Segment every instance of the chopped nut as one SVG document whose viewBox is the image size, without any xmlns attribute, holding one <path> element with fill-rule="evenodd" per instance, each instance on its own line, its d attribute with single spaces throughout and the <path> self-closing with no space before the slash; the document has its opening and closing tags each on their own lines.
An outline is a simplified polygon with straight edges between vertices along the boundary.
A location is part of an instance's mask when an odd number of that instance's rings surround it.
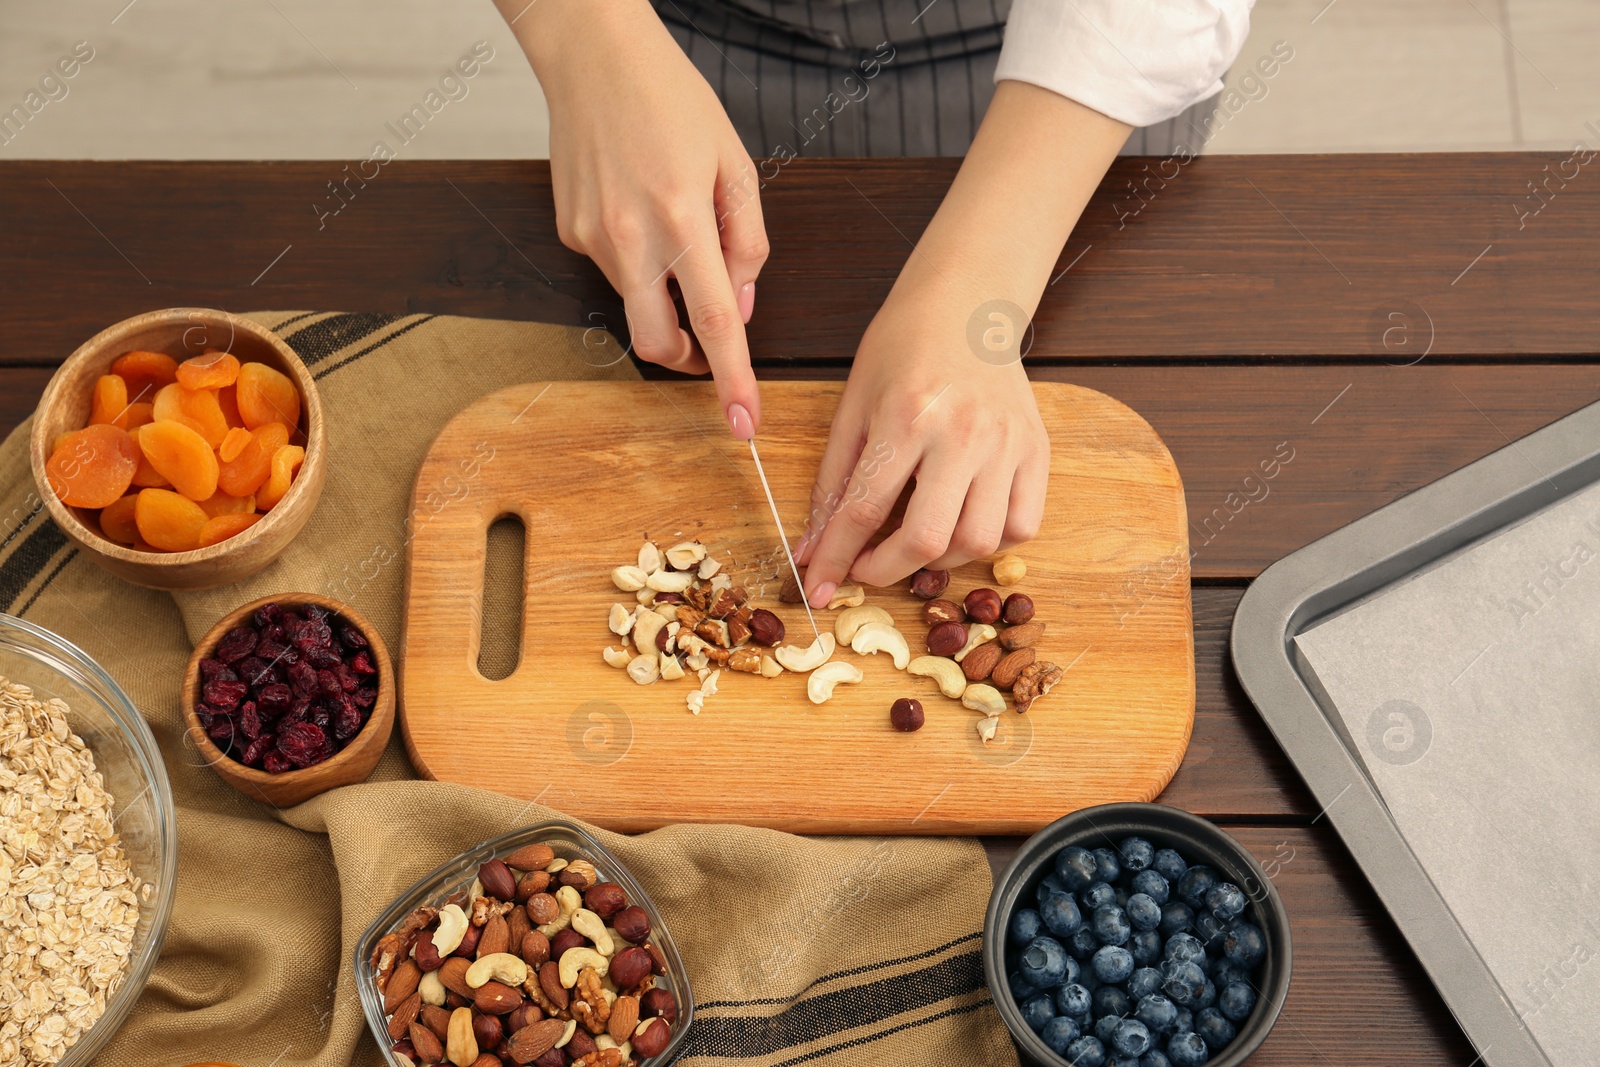
<svg viewBox="0 0 1600 1067">
<path fill-rule="evenodd" d="M 842 585 L 836 589 L 828 605 L 829 609 L 860 606 L 865 603 L 865 592 L 859 585 Z"/>
<path fill-rule="evenodd" d="M 696 576 L 702 580 L 709 580 L 719 572 L 721 567 L 720 562 L 713 558 L 708 557 L 701 561 L 696 571 Z"/>
<path fill-rule="evenodd" d="M 722 648 L 728 648 L 731 644 L 729 627 L 727 623 L 720 619 L 707 618 L 700 622 L 695 628 L 695 632 L 698 636 L 715 645 Z"/>
<path fill-rule="evenodd" d="M 694 578 L 690 573 L 666 571 L 662 570 L 650 574 L 646 580 L 646 587 L 659 592 L 684 593 L 689 587 Z"/>
<path fill-rule="evenodd" d="M 764 677 L 772 678 L 782 674 L 784 669 L 780 663 L 771 655 L 762 655 L 761 659 L 760 672 Z"/>
<path fill-rule="evenodd" d="M 779 602 L 786 604 L 801 604 L 805 598 L 799 583 L 792 574 L 784 578 L 779 594 Z"/>
<path fill-rule="evenodd" d="M 659 678 L 660 668 L 657 654 L 652 653 L 638 655 L 630 661 L 626 669 L 629 675 L 637 684 L 646 685 L 653 683 Z"/>
<path fill-rule="evenodd" d="M 658 650 L 657 641 L 658 635 L 666 625 L 666 621 L 661 614 L 653 610 L 645 610 L 637 615 L 632 634 L 636 651 L 641 655 L 654 655 Z"/>
<path fill-rule="evenodd" d="M 678 571 L 687 571 L 696 567 L 707 555 L 707 551 L 704 545 L 698 542 L 683 542 L 669 548 L 665 554 L 667 562 Z"/>
<path fill-rule="evenodd" d="M 610 610 L 608 624 L 611 631 L 619 636 L 623 636 L 629 633 L 633 627 L 635 622 L 634 614 L 619 603 L 615 603 Z"/>
<path fill-rule="evenodd" d="M 632 653 L 624 646 L 607 646 L 602 653 L 603 659 L 610 666 L 621 669 L 628 666 L 632 658 Z"/>
<path fill-rule="evenodd" d="M 742 588 L 730 584 L 718 590 L 712 599 L 707 613 L 714 618 L 724 619 L 733 614 L 746 604 L 748 597 Z"/>
<path fill-rule="evenodd" d="M 1041 660 L 1028 664 L 1022 671 L 1013 686 L 1013 696 L 1017 712 L 1026 713 L 1036 700 L 1050 691 L 1061 679 L 1064 673 L 1063 669 L 1053 663 Z"/>
<path fill-rule="evenodd" d="M 663 557 L 658 547 L 652 542 L 645 542 L 641 547 L 638 554 L 638 567 L 648 575 L 653 574 L 661 570 L 663 563 Z"/>
<path fill-rule="evenodd" d="M 664 680 L 678 680 L 684 676 L 684 669 L 676 656 L 664 652 L 659 654 L 659 677 Z"/>
<path fill-rule="evenodd" d="M 727 663 L 728 669 L 744 673 L 760 674 L 761 664 L 762 655 L 758 650 L 746 647 L 734 649 L 730 652 Z"/>
<path fill-rule="evenodd" d="M 976 730 L 981 740 L 985 744 L 992 740 L 998 727 L 999 719 L 995 717 L 986 716 L 979 719 L 976 724 Z"/>
<path fill-rule="evenodd" d="M 633 566 L 622 566 L 614 569 L 611 576 L 614 584 L 619 591 L 634 592 L 644 589 L 647 575 L 641 568 Z"/>
</svg>

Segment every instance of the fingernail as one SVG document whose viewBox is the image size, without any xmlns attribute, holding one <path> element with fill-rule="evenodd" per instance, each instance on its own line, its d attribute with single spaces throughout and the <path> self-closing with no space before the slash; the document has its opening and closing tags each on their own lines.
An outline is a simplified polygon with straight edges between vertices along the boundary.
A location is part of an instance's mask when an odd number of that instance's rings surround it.
<svg viewBox="0 0 1600 1067">
<path fill-rule="evenodd" d="M 743 322 L 747 324 L 752 319 L 755 295 L 755 283 L 752 281 L 744 285 L 739 291 L 737 298 L 737 306 Z"/>
<path fill-rule="evenodd" d="M 734 438 L 740 440 L 750 440 L 754 435 L 753 421 L 748 411 L 742 404 L 734 403 L 729 405 L 726 411 L 726 417 Z"/>
<path fill-rule="evenodd" d="M 809 600 L 810 606 L 815 609 L 824 609 L 837 589 L 837 583 L 831 582 L 825 582 L 818 586 L 812 593 Z"/>
</svg>

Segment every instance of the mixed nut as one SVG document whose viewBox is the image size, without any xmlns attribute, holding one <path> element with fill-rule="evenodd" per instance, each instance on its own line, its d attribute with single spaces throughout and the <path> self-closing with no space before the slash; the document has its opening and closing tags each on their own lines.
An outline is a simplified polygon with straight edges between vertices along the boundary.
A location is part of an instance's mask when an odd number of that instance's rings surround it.
<svg viewBox="0 0 1600 1067">
<path fill-rule="evenodd" d="M 383 999 L 392 1053 L 415 1065 L 451 1064 L 455 1067 L 628 1067 L 662 1053 L 677 1023 L 677 998 L 657 980 L 666 973 L 667 959 L 651 941 L 652 919 L 616 882 L 606 880 L 592 862 L 580 856 L 558 856 L 550 845 L 535 842 L 481 865 L 474 885 L 436 905 L 417 908 L 377 943 L 368 961 Z"/>
</svg>

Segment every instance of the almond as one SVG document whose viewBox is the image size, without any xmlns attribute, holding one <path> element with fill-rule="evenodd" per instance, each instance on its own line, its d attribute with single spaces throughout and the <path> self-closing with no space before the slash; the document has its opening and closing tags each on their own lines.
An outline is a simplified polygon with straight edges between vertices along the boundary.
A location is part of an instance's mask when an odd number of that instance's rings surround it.
<svg viewBox="0 0 1600 1067">
<path fill-rule="evenodd" d="M 567 1022 L 559 1019 L 546 1019 L 521 1028 L 507 1038 L 502 1051 L 518 1064 L 529 1064 L 552 1048 L 566 1030 Z"/>
<path fill-rule="evenodd" d="M 1000 643 L 1008 651 L 1014 651 L 1034 645 L 1043 635 L 1046 625 L 1041 621 L 1031 621 L 1023 624 L 1006 628 L 999 636 Z"/>
<path fill-rule="evenodd" d="M 470 999 L 475 992 L 464 978 L 472 962 L 463 957 L 451 957 L 442 964 L 438 970 L 440 980 L 447 990 Z"/>
<path fill-rule="evenodd" d="M 392 1040 L 398 1041 L 408 1037 L 411 1024 L 416 1021 L 422 1005 L 420 993 L 413 993 L 399 1004 L 390 1018 L 387 1031 Z"/>
<path fill-rule="evenodd" d="M 507 867 L 526 872 L 542 870 L 550 864 L 555 858 L 554 850 L 548 844 L 536 843 L 523 846 L 502 859 Z"/>
<path fill-rule="evenodd" d="M 520 956 L 531 968 L 536 969 L 541 967 L 550 957 L 551 946 L 548 937 L 539 930 L 530 930 L 523 938 L 520 949 Z"/>
<path fill-rule="evenodd" d="M 625 995 L 618 997 L 613 1004 L 608 1026 L 608 1033 L 619 1046 L 630 1040 L 639 1021 L 640 1009 L 639 997 Z"/>
<path fill-rule="evenodd" d="M 444 1045 L 438 1036 L 427 1026 L 414 1022 L 409 1029 L 410 1040 L 417 1053 L 418 1062 L 425 1064 L 437 1063 L 444 1059 Z"/>
<path fill-rule="evenodd" d="M 539 983 L 541 989 L 552 1004 L 558 1009 L 565 1009 L 569 1002 L 569 991 L 561 984 L 557 961 L 548 960 L 539 968 Z"/>
<path fill-rule="evenodd" d="M 989 677 L 992 671 L 1001 659 L 1003 653 L 999 646 L 991 642 L 972 649 L 961 662 L 961 666 L 967 680 L 974 683 L 983 681 Z"/>
<path fill-rule="evenodd" d="M 448 1026 L 451 1012 L 444 1008 L 431 1005 L 424 1005 L 421 1010 L 418 1021 L 428 1028 L 443 1042 L 448 1036 Z"/>
<path fill-rule="evenodd" d="M 476 950 L 476 958 L 481 959 L 489 955 L 508 952 L 510 945 L 510 933 L 506 919 L 500 915 L 493 915 L 485 925 Z"/>
<path fill-rule="evenodd" d="M 551 875 L 543 869 L 526 873 L 517 882 L 515 897 L 517 903 L 525 904 L 533 894 L 544 892 L 551 882 Z"/>
<path fill-rule="evenodd" d="M 407 959 L 396 967 L 384 992 L 384 1007 L 386 1012 L 392 1013 L 398 1005 L 417 991 L 422 975 L 420 967 L 412 960 Z"/>
<path fill-rule="evenodd" d="M 510 1013 L 523 1003 L 523 997 L 520 991 L 497 981 L 488 981 L 474 992 L 473 1003 L 477 1010 L 488 1015 L 501 1015 Z"/>
<path fill-rule="evenodd" d="M 1024 668 L 1033 662 L 1037 654 L 1035 648 L 1025 647 L 1009 653 L 1003 657 L 991 672 L 990 679 L 997 688 L 1004 690 L 1012 687 Z"/>
</svg>

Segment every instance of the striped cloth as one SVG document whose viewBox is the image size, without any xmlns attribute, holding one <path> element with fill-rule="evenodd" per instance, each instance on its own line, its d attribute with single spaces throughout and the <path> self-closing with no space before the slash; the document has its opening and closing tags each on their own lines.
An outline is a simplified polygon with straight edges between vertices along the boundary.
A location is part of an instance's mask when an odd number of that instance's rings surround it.
<svg viewBox="0 0 1600 1067">
<path fill-rule="evenodd" d="M 384 1062 L 360 1012 L 349 962 L 355 941 L 374 916 L 418 877 L 472 844 L 556 814 L 548 808 L 480 790 L 415 780 L 398 733 L 371 779 L 281 812 L 246 799 L 222 783 L 186 741 L 179 709 L 179 684 L 194 639 L 241 601 L 289 591 L 326 592 L 357 607 L 398 647 L 409 496 L 423 453 L 447 419 L 477 397 L 508 385 L 542 378 L 633 380 L 637 373 L 579 329 L 425 315 L 260 313 L 250 317 L 276 330 L 313 370 L 328 418 L 330 463 L 324 494 L 307 527 L 280 560 L 247 581 L 223 589 L 174 595 L 128 586 L 99 569 L 44 514 L 28 467 L 26 422 L 0 446 L 0 611 L 24 617 L 76 643 L 111 673 L 145 714 L 161 747 L 178 807 L 180 859 L 176 901 L 163 955 L 136 1009 L 97 1062 L 125 1067 L 163 1067 L 208 1060 L 279 1067 L 337 1067 Z M 685 958 L 699 1008 L 683 1062 L 696 1067 L 860 1064 L 1015 1065 L 1016 1055 L 983 983 L 979 932 L 992 881 L 983 849 L 972 839 L 811 838 L 732 826 L 679 826 L 633 837 L 596 831 L 652 894 Z M 511 657 L 510 635 L 490 632 L 484 659 Z M 0 671 L 29 677 L 0 654 Z"/>
</svg>

